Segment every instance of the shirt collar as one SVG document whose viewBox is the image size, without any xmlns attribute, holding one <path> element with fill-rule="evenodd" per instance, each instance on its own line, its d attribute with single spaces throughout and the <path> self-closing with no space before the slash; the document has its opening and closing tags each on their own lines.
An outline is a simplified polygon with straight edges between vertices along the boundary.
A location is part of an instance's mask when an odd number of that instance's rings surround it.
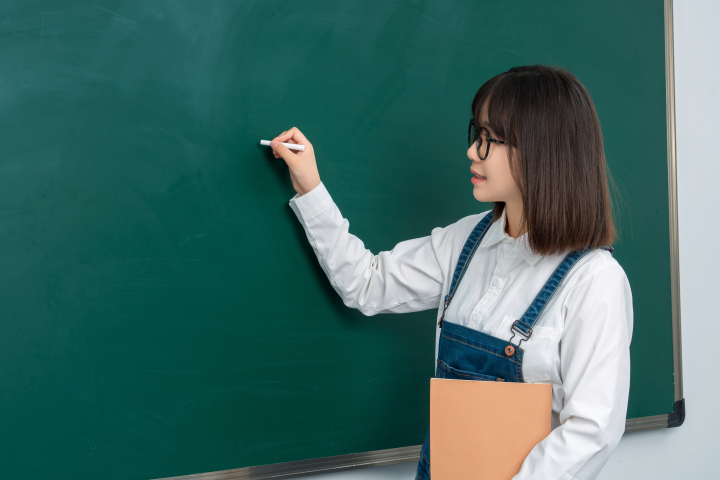
<svg viewBox="0 0 720 480">
<path fill-rule="evenodd" d="M 527 232 L 515 240 L 505 232 L 506 216 L 506 210 L 504 207 L 500 218 L 492 223 L 487 232 L 480 245 L 481 247 L 488 248 L 500 242 L 506 243 L 507 242 L 514 243 L 518 248 L 520 253 L 529 264 L 533 266 L 543 257 L 533 252 L 529 245 Z M 491 210 L 487 215 L 494 215 Z"/>
</svg>

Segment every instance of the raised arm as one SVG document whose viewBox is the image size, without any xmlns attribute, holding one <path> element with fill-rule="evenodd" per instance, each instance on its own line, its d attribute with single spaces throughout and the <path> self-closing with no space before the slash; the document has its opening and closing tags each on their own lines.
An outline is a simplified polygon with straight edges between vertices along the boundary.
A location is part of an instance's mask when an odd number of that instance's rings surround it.
<svg viewBox="0 0 720 480">
<path fill-rule="evenodd" d="M 387 311 L 397 313 L 439 308 L 443 282 L 443 272 L 437 258 L 437 250 L 445 236 L 446 228 L 435 228 L 430 236 L 400 242 L 390 252 L 381 252 L 376 255 L 366 248 L 360 239 L 349 233 L 349 223 L 341 214 L 324 185 L 320 180 L 312 145 L 298 129 L 294 127 L 271 140 L 275 158 L 283 158 L 289 168 L 293 186 L 298 194 L 290 200 L 290 205 L 301 222 L 321 266 L 333 286 L 347 306 L 358 309 L 367 316 Z M 305 145 L 305 151 L 294 153 L 279 141 Z"/>
<path fill-rule="evenodd" d="M 366 315 L 388 312 L 399 313 L 423 310 L 440 307 L 443 273 L 436 257 L 436 249 L 444 232 L 444 228 L 435 228 L 430 236 L 400 242 L 390 251 L 384 251 L 374 255 L 359 238 L 349 233 L 349 221 L 344 218 L 322 182 L 317 188 L 302 196 L 297 195 L 290 201 L 290 205 L 301 222 L 321 266 L 333 286 L 347 306 L 358 309 Z"/>
</svg>

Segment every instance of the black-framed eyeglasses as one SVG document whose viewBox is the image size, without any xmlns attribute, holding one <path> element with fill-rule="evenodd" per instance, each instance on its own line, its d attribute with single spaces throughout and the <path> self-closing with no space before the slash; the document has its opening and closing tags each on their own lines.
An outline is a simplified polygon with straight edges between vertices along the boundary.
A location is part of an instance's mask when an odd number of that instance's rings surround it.
<svg viewBox="0 0 720 480">
<path fill-rule="evenodd" d="M 469 124 L 468 139 L 468 149 L 473 143 L 477 142 L 477 149 L 480 160 L 485 160 L 489 153 L 490 143 L 494 142 L 500 144 L 509 144 L 517 147 L 517 143 L 497 139 L 490 136 L 489 132 L 485 127 L 481 127 L 478 132 L 475 125 L 474 119 L 471 119 Z M 484 149 L 484 155 L 481 153 Z"/>
</svg>

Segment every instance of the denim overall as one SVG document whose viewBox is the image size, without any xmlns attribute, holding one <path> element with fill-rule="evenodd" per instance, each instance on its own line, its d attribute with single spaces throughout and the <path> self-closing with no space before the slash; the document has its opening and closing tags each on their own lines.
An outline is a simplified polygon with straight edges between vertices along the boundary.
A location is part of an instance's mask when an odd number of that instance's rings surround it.
<svg viewBox="0 0 720 480">
<path fill-rule="evenodd" d="M 522 365 L 524 351 L 520 346 L 521 341 L 530 339 L 533 328 L 549 301 L 573 266 L 592 249 L 584 249 L 569 253 L 556 269 L 520 319 L 515 321 L 511 327 L 512 336 L 509 342 L 452 322 L 442 323 L 445 313 L 471 260 L 492 222 L 491 213 L 481 219 L 469 236 L 459 257 L 454 273 L 449 293 L 445 298 L 444 309 L 438 324 L 441 328 L 438 351 L 436 378 L 469 380 L 523 382 Z M 430 480 L 430 438 L 428 429 L 417 468 L 416 480 Z M 516 333 L 521 337 L 517 346 L 511 343 Z M 608 250 L 613 253 L 612 247 L 600 247 Z"/>
</svg>

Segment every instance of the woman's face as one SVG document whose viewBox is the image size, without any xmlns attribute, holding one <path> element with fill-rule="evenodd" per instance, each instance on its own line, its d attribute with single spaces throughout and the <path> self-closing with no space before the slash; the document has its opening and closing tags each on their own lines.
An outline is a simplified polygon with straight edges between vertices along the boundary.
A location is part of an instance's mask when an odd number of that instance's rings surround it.
<svg viewBox="0 0 720 480">
<path fill-rule="evenodd" d="M 479 202 L 504 202 L 508 204 L 522 205 L 522 198 L 520 190 L 511 173 L 508 152 L 509 148 L 517 148 L 506 144 L 505 145 L 491 142 L 489 153 L 485 160 L 480 160 L 477 149 L 477 142 L 468 148 L 467 155 L 472 161 L 470 169 L 473 175 L 478 173 L 482 178 L 472 177 L 470 181 L 474 184 L 473 195 Z M 487 109 L 484 107 L 481 114 L 482 123 L 478 127 L 486 127 L 493 138 L 498 138 L 495 132 L 488 127 Z M 517 156 L 517 150 L 512 153 Z"/>
</svg>

